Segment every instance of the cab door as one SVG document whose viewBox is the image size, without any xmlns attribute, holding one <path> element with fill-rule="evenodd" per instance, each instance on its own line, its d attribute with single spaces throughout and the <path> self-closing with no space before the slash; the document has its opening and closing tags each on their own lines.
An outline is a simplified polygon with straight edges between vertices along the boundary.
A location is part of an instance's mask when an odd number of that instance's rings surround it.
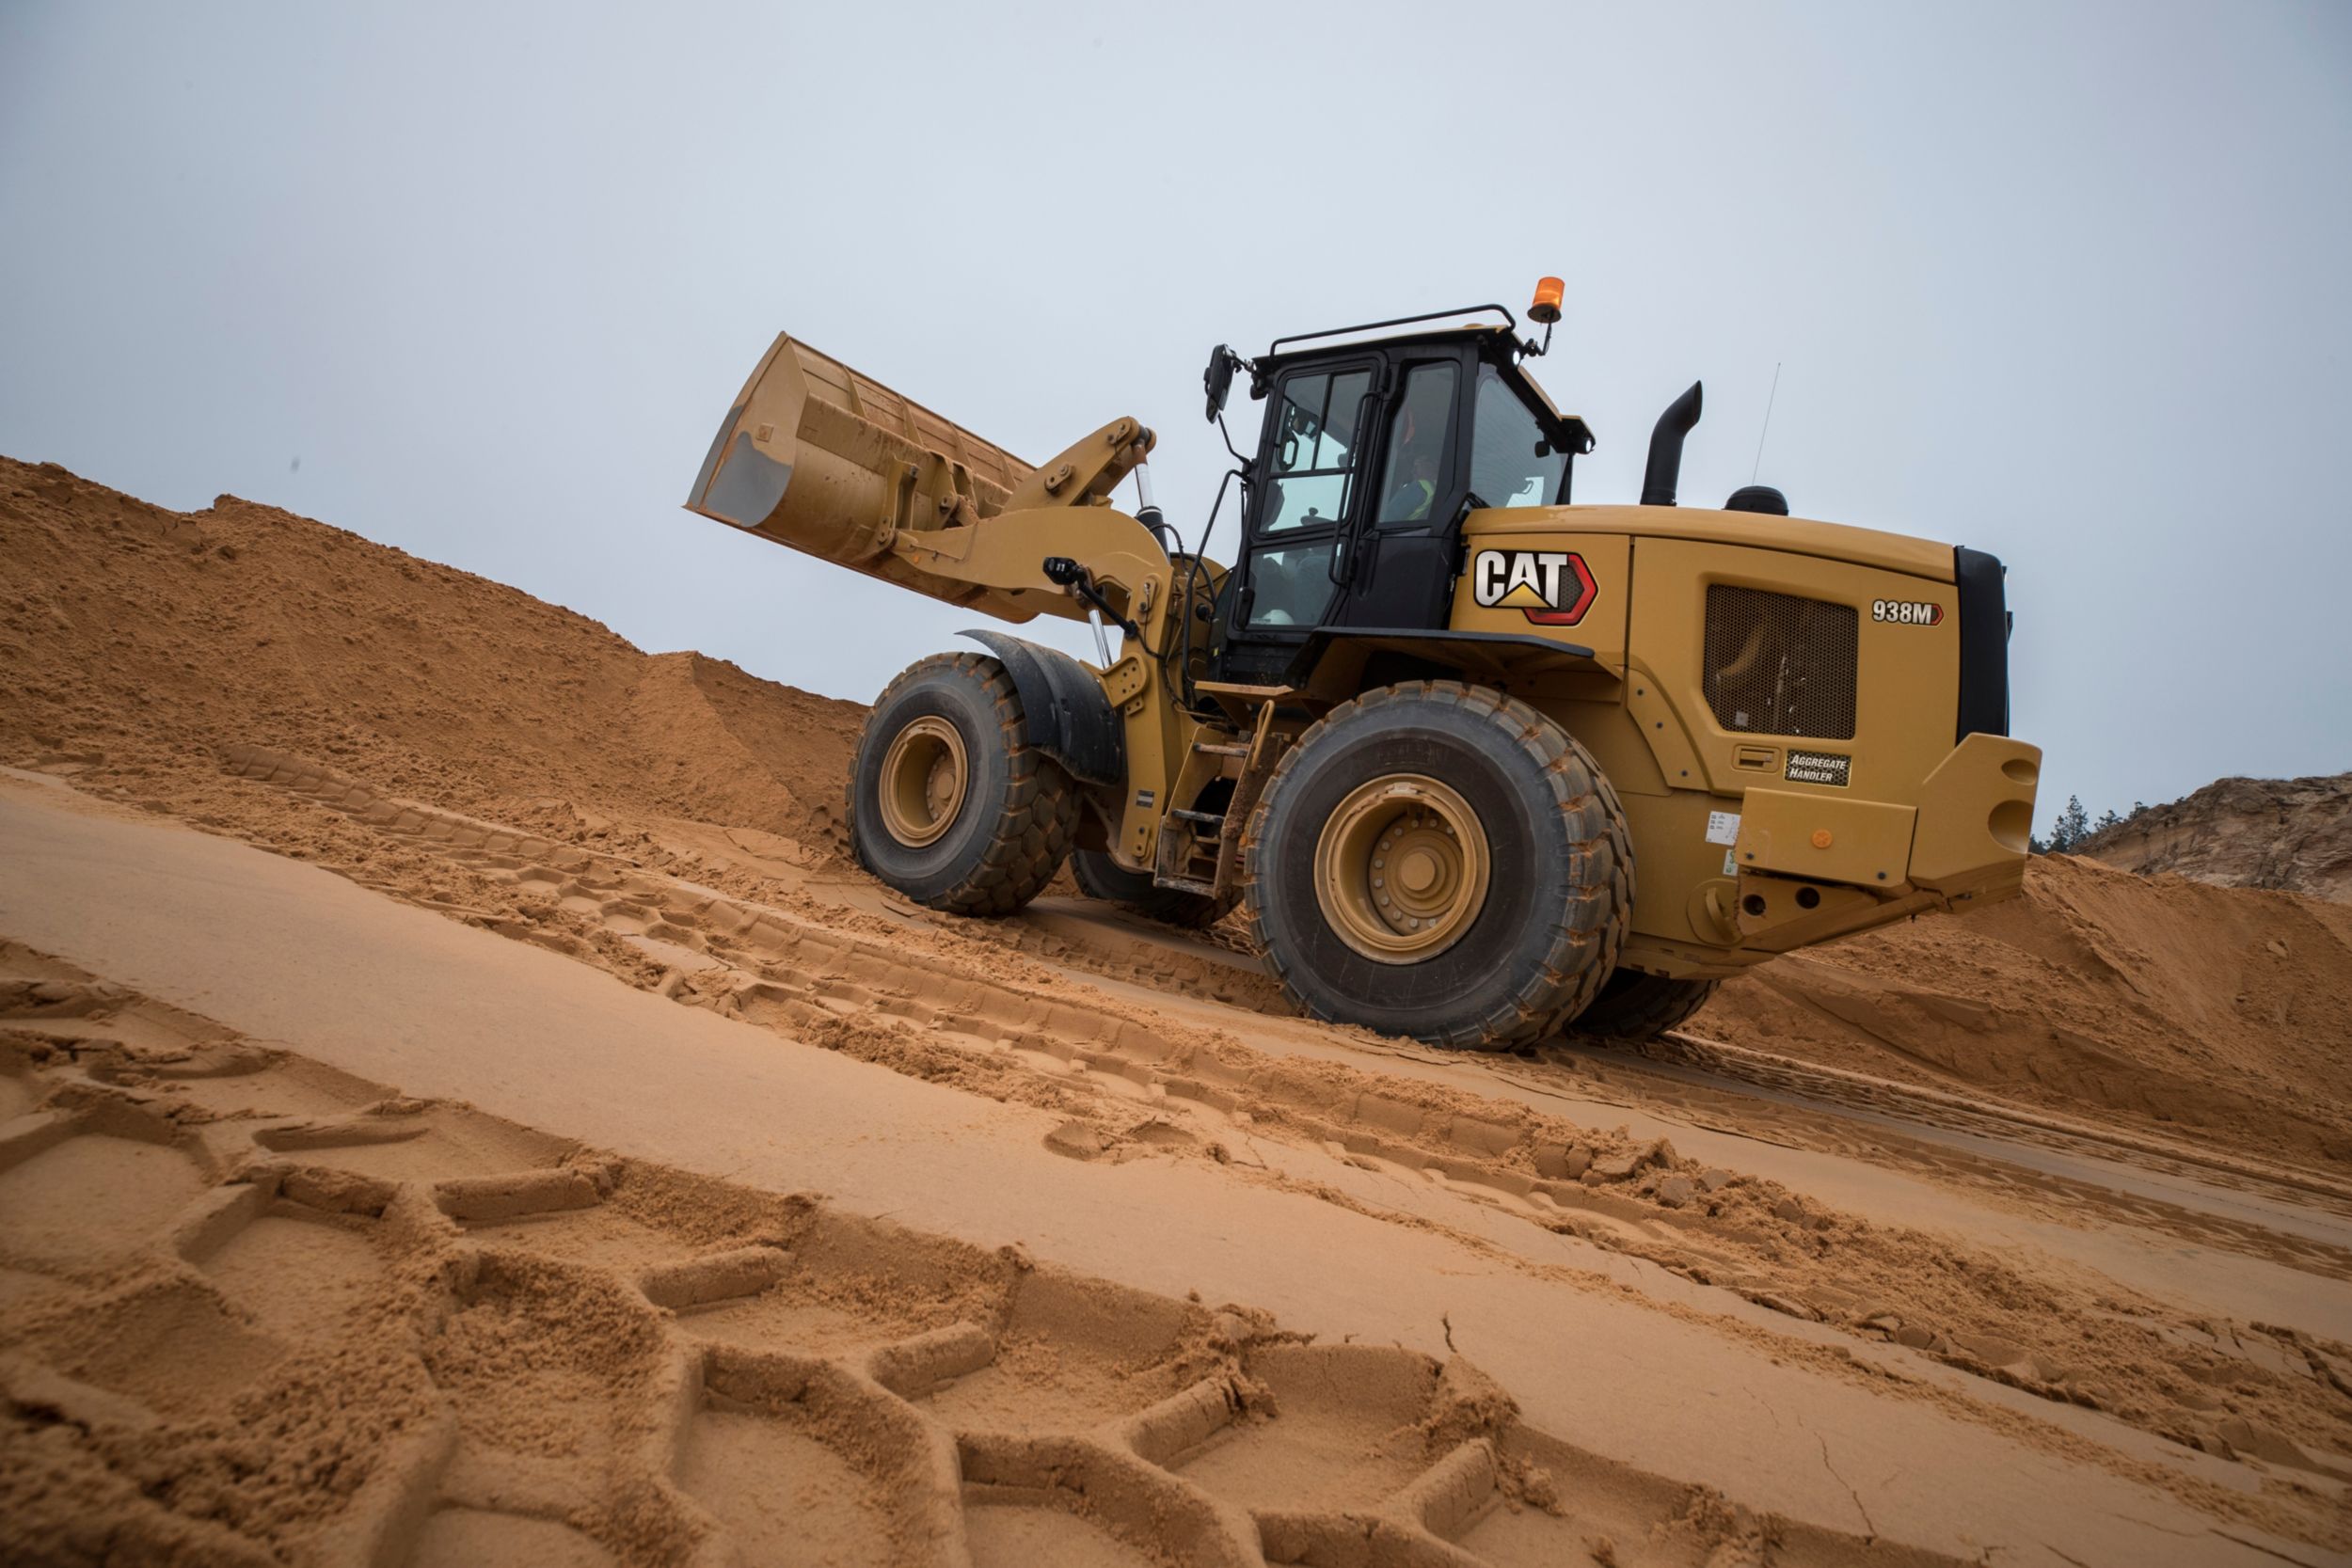
<svg viewBox="0 0 2352 1568">
<path fill-rule="evenodd" d="M 1381 480 L 1359 534 L 1358 561 L 1343 563 L 1352 590 L 1334 619 L 1341 625 L 1435 630 L 1449 624 L 1463 518 L 1470 511 L 1554 506 L 1565 502 L 1570 460 L 1569 433 L 1546 420 L 1487 357 L 1465 355 L 1460 359 L 1406 364 L 1401 394 L 1391 404 L 1388 433 L 1376 458 Z"/>
<path fill-rule="evenodd" d="M 1359 627 L 1429 629 L 1445 625 L 1454 573 L 1456 524 L 1466 490 L 1460 451 L 1463 368 L 1458 355 L 1443 353 L 1418 356 L 1406 351 L 1391 372 L 1395 393 L 1389 403 L 1375 461 L 1377 476 L 1337 568 L 1347 591 L 1331 616 L 1331 623 Z"/>
<path fill-rule="evenodd" d="M 1233 610 L 1230 641 L 1287 651 L 1324 621 L 1342 586 L 1343 546 L 1362 507 L 1364 437 L 1374 421 L 1379 363 L 1369 356 L 1298 366 L 1285 372 L 1274 389 L 1263 450 L 1263 470 L 1250 528 L 1242 588 Z"/>
</svg>

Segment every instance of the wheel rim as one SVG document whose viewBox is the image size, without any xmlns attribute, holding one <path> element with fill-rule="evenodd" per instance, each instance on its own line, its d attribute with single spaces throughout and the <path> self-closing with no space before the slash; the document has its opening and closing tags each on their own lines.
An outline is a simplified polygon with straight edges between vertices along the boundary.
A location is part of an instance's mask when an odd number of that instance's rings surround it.
<svg viewBox="0 0 2352 1568">
<path fill-rule="evenodd" d="M 968 768 L 963 739 L 951 722 L 934 715 L 913 719 L 894 738 L 882 764 L 879 795 L 882 823 L 893 838 L 908 847 L 922 847 L 938 840 L 956 821 L 967 792 Z"/>
<path fill-rule="evenodd" d="M 1324 826 L 1315 853 L 1315 889 L 1327 923 L 1351 949 L 1378 962 L 1406 964 L 1425 961 L 1454 945 L 1473 926 L 1488 894 L 1490 864 L 1484 827 L 1462 795 L 1434 778 L 1397 773 L 1371 781 L 1349 793 Z"/>
</svg>

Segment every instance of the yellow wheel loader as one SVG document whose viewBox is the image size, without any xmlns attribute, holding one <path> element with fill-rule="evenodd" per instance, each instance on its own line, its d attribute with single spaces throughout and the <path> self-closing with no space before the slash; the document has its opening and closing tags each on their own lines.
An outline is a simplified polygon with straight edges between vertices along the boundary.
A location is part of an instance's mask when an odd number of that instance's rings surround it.
<svg viewBox="0 0 2352 1568">
<path fill-rule="evenodd" d="M 1640 505 L 1572 501 L 1573 463 L 1595 445 L 1584 420 L 1560 413 L 1527 372 L 1560 316 L 1561 283 L 1545 278 L 1530 310 L 1542 344 L 1496 305 L 1280 339 L 1253 359 L 1218 346 L 1204 375 L 1208 418 L 1220 425 L 1236 376 L 1265 407 L 1254 453 L 1237 460 L 1200 538 L 1234 496 L 1242 546 L 1230 568 L 1185 548 L 1150 498 L 1151 430 L 1122 417 L 1035 467 L 787 336 L 777 337 L 723 420 L 686 504 L 701 515 L 1008 623 L 1057 614 L 1093 626 L 1094 664 L 993 629 L 967 633 L 983 650 L 926 657 L 883 689 L 860 739 L 848 795 L 855 853 L 882 880 L 927 906 L 978 916 L 1017 911 L 1073 856 L 1082 888 L 1167 920 L 1205 924 L 1238 907 L 1267 965 L 1304 1012 L 1448 1046 L 1512 1049 L 1563 1030 L 1651 1036 L 1687 1019 L 1719 979 L 1776 955 L 1915 914 L 1998 900 L 2021 886 L 2041 753 L 2009 736 L 2004 568 L 1987 553 L 1789 515 L 1778 491 L 1750 486 L 1713 510 L 1677 504 L 1681 445 L 1702 411 L 1695 384 L 1657 421 Z M 1140 502 L 1132 515 L 1110 503 L 1131 475 Z"/>
</svg>

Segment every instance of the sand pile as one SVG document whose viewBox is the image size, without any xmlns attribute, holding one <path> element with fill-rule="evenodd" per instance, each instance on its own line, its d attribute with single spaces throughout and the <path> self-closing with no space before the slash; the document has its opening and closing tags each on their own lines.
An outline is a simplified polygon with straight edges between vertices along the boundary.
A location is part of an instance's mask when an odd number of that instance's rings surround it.
<svg viewBox="0 0 2352 1568">
<path fill-rule="evenodd" d="M 2169 872 L 2222 886 L 2290 891 L 2352 903 L 2352 772 L 2281 781 L 2227 778 L 2205 786 L 2183 800 L 2149 809 L 2083 843 L 2079 852 L 2123 869 L 2146 873 Z"/>
<path fill-rule="evenodd" d="M 2352 910 L 2309 897 L 2219 888 L 2169 876 L 2143 878 L 2088 860 L 2054 855 L 2031 863 L 2023 897 L 1960 918 L 1926 919 L 1775 960 L 1723 988 L 1690 1026 L 1698 1035 L 1898 1079 L 1994 1092 L 2057 1110 L 2099 1112 L 2196 1132 L 2301 1161 L 2352 1166 L 2352 1066 L 2343 1048 L 2352 1037 Z"/>
<path fill-rule="evenodd" d="M 392 791 L 496 814 L 558 799 L 587 814 L 691 817 L 783 834 L 826 853 L 861 707 L 764 681 L 694 653 L 648 657 L 598 624 L 508 588 L 288 514 L 225 496 L 200 514 L 172 514 L 81 480 L 61 468 L 0 459 L 0 533 L 11 569 L 0 594 L 0 655 L 12 673 L 0 693 L 0 729 L 13 763 L 40 760 L 91 783 L 171 796 L 171 773 L 235 743 L 277 745 L 330 760 Z"/>
</svg>

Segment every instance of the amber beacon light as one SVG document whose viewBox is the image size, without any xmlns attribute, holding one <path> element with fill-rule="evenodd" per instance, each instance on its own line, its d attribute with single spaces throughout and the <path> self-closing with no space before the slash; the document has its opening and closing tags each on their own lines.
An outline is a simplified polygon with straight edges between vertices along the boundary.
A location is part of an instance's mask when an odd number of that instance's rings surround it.
<svg viewBox="0 0 2352 1568">
<path fill-rule="evenodd" d="M 1539 278 L 1528 312 L 1529 320 L 1548 326 L 1561 320 L 1565 283 L 1560 277 L 1545 277 Z"/>
</svg>

